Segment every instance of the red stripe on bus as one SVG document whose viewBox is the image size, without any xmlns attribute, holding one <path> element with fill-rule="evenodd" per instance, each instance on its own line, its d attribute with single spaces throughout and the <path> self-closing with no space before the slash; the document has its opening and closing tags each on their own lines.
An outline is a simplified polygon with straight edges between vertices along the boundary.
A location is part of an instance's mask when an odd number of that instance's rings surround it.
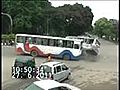
<svg viewBox="0 0 120 90">
<path fill-rule="evenodd" d="M 45 55 L 42 51 L 35 46 L 34 46 L 30 48 L 30 52 L 34 50 L 35 51 L 37 51 L 39 55 Z"/>
<path fill-rule="evenodd" d="M 23 54 L 24 52 L 21 47 L 20 47 L 16 49 L 16 53 L 19 54 Z"/>
</svg>

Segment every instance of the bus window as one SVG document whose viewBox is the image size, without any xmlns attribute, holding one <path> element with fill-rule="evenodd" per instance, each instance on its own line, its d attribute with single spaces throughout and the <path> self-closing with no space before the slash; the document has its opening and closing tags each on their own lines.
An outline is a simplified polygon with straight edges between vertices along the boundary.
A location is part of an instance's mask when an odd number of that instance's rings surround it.
<svg viewBox="0 0 120 90">
<path fill-rule="evenodd" d="M 87 43 L 87 39 L 83 39 L 84 43 Z"/>
<path fill-rule="evenodd" d="M 22 36 L 23 37 L 17 36 L 17 43 L 24 43 L 24 37 Z"/>
<path fill-rule="evenodd" d="M 29 44 L 32 44 L 32 37 L 25 37 L 25 43 L 28 39 Z"/>
<path fill-rule="evenodd" d="M 100 43 L 97 39 L 95 43 L 95 44 L 100 45 Z"/>
<path fill-rule="evenodd" d="M 48 43 L 48 39 L 44 38 L 42 40 L 42 45 L 46 45 L 47 47 Z"/>
<path fill-rule="evenodd" d="M 63 41 L 62 40 L 58 40 L 58 47 L 62 47 L 63 45 Z"/>
<path fill-rule="evenodd" d="M 58 48 L 58 40 L 56 38 L 54 41 L 54 46 L 57 46 Z"/>
<path fill-rule="evenodd" d="M 67 40 L 63 40 L 63 47 L 67 47 Z"/>
<path fill-rule="evenodd" d="M 67 41 L 67 48 L 73 48 L 73 43 L 75 42 L 71 41 Z"/>
<path fill-rule="evenodd" d="M 32 44 L 36 44 L 36 37 L 33 37 L 32 40 Z"/>
<path fill-rule="evenodd" d="M 42 39 L 40 38 L 36 38 L 36 44 L 38 45 L 42 45 Z"/>
<path fill-rule="evenodd" d="M 87 39 L 86 43 L 88 44 L 92 44 L 94 40 L 95 39 Z"/>
<path fill-rule="evenodd" d="M 89 42 L 91 45 L 93 43 L 94 39 L 90 39 Z"/>
<path fill-rule="evenodd" d="M 54 39 L 50 39 L 49 42 L 49 46 L 54 46 Z"/>
<path fill-rule="evenodd" d="M 79 49 L 79 45 L 78 44 L 74 44 L 74 49 Z"/>
</svg>

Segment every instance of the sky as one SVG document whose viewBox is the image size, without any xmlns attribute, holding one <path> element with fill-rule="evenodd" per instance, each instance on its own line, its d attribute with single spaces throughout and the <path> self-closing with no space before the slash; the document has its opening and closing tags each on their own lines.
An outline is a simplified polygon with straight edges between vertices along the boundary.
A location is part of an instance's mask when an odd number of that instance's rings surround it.
<svg viewBox="0 0 120 90">
<path fill-rule="evenodd" d="M 92 9 L 92 13 L 94 14 L 92 25 L 96 22 L 95 21 L 103 17 L 106 17 L 108 19 L 115 19 L 119 20 L 119 1 L 117 0 L 112 0 L 108 1 L 108 0 L 107 1 L 99 0 L 98 1 L 92 0 L 83 0 L 85 1 L 81 0 L 48 0 L 53 4 L 51 5 L 55 7 L 62 6 L 65 4 L 71 4 L 72 5 L 76 3 L 82 4 L 84 6 L 88 6 Z"/>
</svg>

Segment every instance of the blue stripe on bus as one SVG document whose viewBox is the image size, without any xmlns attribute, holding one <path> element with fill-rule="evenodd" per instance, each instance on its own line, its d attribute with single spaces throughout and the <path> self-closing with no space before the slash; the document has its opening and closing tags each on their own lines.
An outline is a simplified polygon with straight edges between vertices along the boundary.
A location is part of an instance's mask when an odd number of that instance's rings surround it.
<svg viewBox="0 0 120 90">
<path fill-rule="evenodd" d="M 78 56 L 74 56 L 69 50 L 65 50 L 63 51 L 59 54 L 55 56 L 58 57 L 63 58 L 63 57 L 65 54 L 69 54 L 70 55 L 70 59 L 79 60 L 80 59 L 80 55 Z"/>
</svg>

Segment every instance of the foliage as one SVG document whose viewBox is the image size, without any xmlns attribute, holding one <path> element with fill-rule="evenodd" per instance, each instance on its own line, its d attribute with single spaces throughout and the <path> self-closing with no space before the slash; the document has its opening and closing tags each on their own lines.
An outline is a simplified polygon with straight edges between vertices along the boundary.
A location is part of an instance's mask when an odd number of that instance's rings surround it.
<svg viewBox="0 0 120 90">
<path fill-rule="evenodd" d="M 36 33 L 37 27 L 38 29 L 41 24 L 42 24 L 41 20 L 42 21 L 41 14 L 43 7 L 45 10 L 46 6 L 47 8 L 49 4 L 47 3 L 50 3 L 46 1 L 48 0 L 44 1 L 46 0 L 42 1 L 44 0 L 35 1 L 37 0 L 31 1 L 22 0 L 18 1 L 8 1 L 4 0 L 2 3 L 2 12 L 10 14 L 13 20 L 13 33 Z"/>
<path fill-rule="evenodd" d="M 48 12 L 46 12 L 48 16 L 47 17 L 49 20 L 49 31 L 52 31 L 48 33 L 51 33 L 49 34 L 64 35 L 62 36 L 71 35 L 80 35 L 85 33 L 83 32 L 87 32 L 91 30 L 92 30 L 92 25 L 93 13 L 92 13 L 90 8 L 86 6 L 87 7 L 83 7 L 83 5 L 81 4 L 77 4 L 77 3 L 73 5 L 66 4 L 63 6 L 58 7 L 54 8 L 48 10 Z"/>
<path fill-rule="evenodd" d="M 14 42 L 15 38 L 15 34 L 2 34 L 2 40 L 13 40 Z"/>
<path fill-rule="evenodd" d="M 92 30 L 92 24 L 93 16 L 94 16 L 91 10 L 88 6 L 85 7 L 81 4 L 75 3 L 77 4 L 72 5 L 66 4 L 64 6 L 56 7 L 52 7 L 50 2 L 47 1 L 49 0 L 36 0 L 30 1 L 22 0 L 14 0 L 6 1 L 8 0 L 3 0 L 2 3 L 2 12 L 10 14 L 13 20 L 13 27 L 12 32 L 15 33 L 27 33 L 47 35 L 61 36 L 72 35 L 80 35 L 85 33 L 83 32 L 87 32 Z"/>
<path fill-rule="evenodd" d="M 94 27 L 93 33 L 99 36 L 99 37 L 106 36 L 106 38 L 110 39 L 109 38 L 109 37 L 113 38 L 117 38 L 118 36 L 117 37 L 118 30 L 117 32 L 117 27 L 115 28 L 113 23 L 109 20 L 107 18 L 103 17 L 104 18 L 101 18 L 95 22 Z M 116 24 L 116 26 L 117 26 L 117 25 Z"/>
</svg>

